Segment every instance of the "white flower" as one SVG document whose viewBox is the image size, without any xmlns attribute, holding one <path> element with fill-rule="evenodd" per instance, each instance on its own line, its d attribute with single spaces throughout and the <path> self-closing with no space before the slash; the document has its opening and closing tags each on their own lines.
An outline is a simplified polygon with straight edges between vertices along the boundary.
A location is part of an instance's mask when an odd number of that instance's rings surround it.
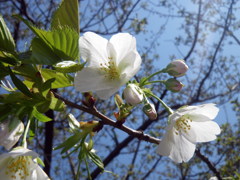
<svg viewBox="0 0 240 180">
<path fill-rule="evenodd" d="M 16 180 L 14 179 L 21 180 L 49 180 L 48 176 L 45 173 L 36 162 L 33 161 L 33 159 L 37 158 L 38 154 L 28 149 L 21 147 L 17 148 L 16 148 L 8 153 L 7 153 L 0 155 L 0 175 L 1 179 L 8 180 Z"/>
<path fill-rule="evenodd" d="M 123 94 L 123 96 L 126 102 L 133 106 L 134 106 L 142 102 L 144 97 L 143 94 L 142 90 L 136 85 L 134 84 L 128 84 L 128 86 L 124 89 Z"/>
<path fill-rule="evenodd" d="M 83 60 L 88 62 L 88 65 L 81 71 L 76 74 L 74 81 L 75 87 L 78 91 L 82 92 L 95 91 L 99 98 L 103 99 L 107 99 L 116 92 L 117 92 L 119 88 L 127 82 L 137 73 L 140 68 L 141 58 L 136 49 L 136 41 L 134 37 L 127 33 L 119 33 L 111 37 L 109 41 L 96 34 L 91 32 L 87 32 L 81 37 L 79 41 L 80 45 L 80 53 Z"/>
<path fill-rule="evenodd" d="M 193 155 L 195 151 L 196 143 L 199 142 L 206 142 L 211 141 L 216 139 L 216 135 L 220 134 L 220 128 L 217 123 L 211 121 L 217 116 L 219 109 L 213 104 L 203 104 L 205 105 L 194 106 L 190 106 L 184 107 L 179 109 L 169 116 L 169 121 L 170 123 L 167 128 L 167 132 L 163 138 L 157 149 L 157 153 L 164 156 L 168 156 L 175 162 L 179 163 L 183 162 L 187 162 Z"/>
<path fill-rule="evenodd" d="M 9 128 L 9 125 L 10 121 L 5 121 L 0 123 L 0 145 L 5 147 L 8 150 L 12 148 L 17 142 L 21 136 L 24 130 L 24 126 L 22 122 L 18 120 L 14 122 L 13 127 Z"/>
</svg>

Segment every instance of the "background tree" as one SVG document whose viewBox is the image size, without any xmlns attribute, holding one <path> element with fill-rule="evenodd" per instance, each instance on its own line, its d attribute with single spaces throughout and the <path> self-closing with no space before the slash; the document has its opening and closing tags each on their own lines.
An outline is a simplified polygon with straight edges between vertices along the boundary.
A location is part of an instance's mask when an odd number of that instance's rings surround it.
<svg viewBox="0 0 240 180">
<path fill-rule="evenodd" d="M 80 1 L 80 33 L 91 31 L 107 37 L 119 32 L 128 32 L 136 36 L 139 51 L 142 56 L 143 64 L 141 70 L 134 79 L 138 80 L 162 68 L 172 59 L 184 59 L 191 68 L 187 75 L 178 79 L 186 85 L 181 92 L 174 94 L 166 90 L 164 86 L 160 84 L 153 87 L 153 92 L 175 109 L 186 104 L 190 105 L 207 102 L 214 102 L 220 106 L 226 103 L 230 106 L 229 102 L 233 102 L 235 108 L 233 112 L 238 112 L 239 103 L 237 97 L 239 90 L 239 55 L 238 50 L 240 43 L 238 36 L 239 30 L 239 2 L 233 0 L 229 1 L 188 1 L 184 2 L 159 0 L 159 1 L 132 0 L 126 1 L 104 0 L 102 1 L 95 0 L 91 1 Z M 169 159 L 156 154 L 156 145 L 142 141 L 135 137 L 121 131 L 115 127 L 105 125 L 94 138 L 94 147 L 101 156 L 107 170 L 113 171 L 113 174 L 106 173 L 99 175 L 100 170 L 96 169 L 92 171 L 92 177 L 102 179 L 110 178 L 123 179 L 166 179 L 170 178 L 187 179 L 204 179 L 213 176 L 239 178 L 240 161 L 238 157 L 239 147 L 238 139 L 239 135 L 239 121 L 237 119 L 222 125 L 222 132 L 217 141 L 199 145 L 195 158 L 188 163 L 174 164 Z M 97 118 L 77 109 L 69 107 L 66 113 L 54 113 L 54 123 L 40 124 L 38 128 L 43 130 L 35 134 L 35 138 L 31 145 L 44 157 L 46 166 L 45 171 L 51 173 L 51 178 L 56 179 L 61 175 L 66 175 L 61 179 L 66 179 L 73 176 L 76 172 L 76 153 L 62 161 L 58 158 L 62 156 L 56 150 L 50 157 L 45 153 L 47 149 L 54 147 L 59 144 L 59 140 L 69 136 L 66 114 L 70 112 L 74 113 L 78 120 L 99 120 Z M 10 28 L 19 51 L 23 51 L 29 46 L 32 33 L 23 23 L 11 17 L 12 14 L 19 14 L 34 24 L 45 29 L 50 28 L 51 16 L 60 1 L 30 0 L 6 0 L 0 2 L 1 13 Z M 149 120 L 139 108 L 135 108 L 132 114 L 127 118 L 125 125 L 151 135 L 157 138 L 162 137 L 166 123 L 167 113 L 159 103 L 152 99 L 158 113 L 158 119 L 154 121 Z M 118 111 L 112 98 L 108 101 L 97 100 L 96 105 L 97 109 L 108 117 L 114 119 L 113 112 Z M 74 102 L 79 102 L 83 101 L 83 96 L 70 88 L 59 89 L 59 93 L 63 97 Z M 161 75 L 154 80 L 163 80 L 168 77 Z M 86 176 L 86 170 L 83 166 L 82 173 Z M 49 135 L 48 130 L 55 133 Z M 89 165 L 94 169 L 95 165 Z M 50 130 L 48 124 L 51 124 Z"/>
</svg>

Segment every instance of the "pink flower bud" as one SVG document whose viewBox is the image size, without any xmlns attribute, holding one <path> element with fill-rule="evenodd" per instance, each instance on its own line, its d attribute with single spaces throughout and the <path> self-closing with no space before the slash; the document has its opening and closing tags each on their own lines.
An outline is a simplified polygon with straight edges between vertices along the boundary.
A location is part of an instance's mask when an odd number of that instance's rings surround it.
<svg viewBox="0 0 240 180">
<path fill-rule="evenodd" d="M 157 113 L 155 107 L 152 103 L 147 103 L 149 104 L 145 104 L 143 108 L 143 112 L 150 118 L 148 119 L 155 120 L 157 117 Z"/>
<path fill-rule="evenodd" d="M 180 82 L 177 80 L 173 78 L 168 79 L 165 83 L 165 85 L 167 89 L 173 92 L 179 92 L 182 88 L 184 85 Z"/>
<path fill-rule="evenodd" d="M 179 77 L 185 75 L 186 71 L 187 73 L 188 67 L 185 62 L 184 60 L 175 60 L 171 62 L 166 68 L 166 72 L 170 75 L 175 77 Z"/>
<path fill-rule="evenodd" d="M 143 98 L 143 93 L 142 91 L 137 85 L 133 84 L 128 84 L 128 86 L 124 89 L 123 94 L 123 96 L 126 102 L 131 105 L 134 106 L 142 102 Z"/>
</svg>

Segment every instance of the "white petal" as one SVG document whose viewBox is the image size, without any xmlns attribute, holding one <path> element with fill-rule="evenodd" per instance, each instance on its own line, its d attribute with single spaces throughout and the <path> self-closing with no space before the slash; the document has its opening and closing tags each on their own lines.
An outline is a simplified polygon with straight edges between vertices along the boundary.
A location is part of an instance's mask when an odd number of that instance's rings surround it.
<svg viewBox="0 0 240 180">
<path fill-rule="evenodd" d="M 175 162 L 177 163 L 186 162 L 190 160 L 194 154 L 196 145 L 193 143 L 192 143 L 183 137 L 185 136 L 177 135 L 176 135 L 173 129 L 170 131 L 168 131 L 164 138 L 163 138 L 165 142 L 161 145 L 162 141 L 160 144 L 158 148 L 158 153 L 163 155 L 168 156 Z"/>
<path fill-rule="evenodd" d="M 89 66 L 99 66 L 101 62 L 106 63 L 108 59 L 107 48 L 107 46 L 108 40 L 94 33 L 90 32 L 86 32 L 83 36 L 81 36 L 79 41 L 80 47 L 80 54 L 81 56 L 84 60 L 89 62 Z"/>
<path fill-rule="evenodd" d="M 0 145 L 4 146 L 7 150 L 11 149 L 18 141 L 22 134 L 24 130 L 24 124 L 20 121 L 18 121 L 15 128 L 12 131 L 8 132 L 9 130 L 10 129 L 6 128 L 7 132 L 4 133 L 6 134 L 1 137 L 3 137 L 0 142 Z M 8 127 L 8 122 L 7 125 Z"/>
<path fill-rule="evenodd" d="M 139 70 L 140 69 L 141 61 L 142 61 L 140 56 L 136 51 L 132 51 L 127 54 L 126 55 L 119 64 L 118 67 L 119 70 L 120 68 L 121 74 L 125 74 L 127 79 L 127 81 L 131 79 Z"/>
<path fill-rule="evenodd" d="M 131 35 L 127 33 L 119 33 L 117 34 L 112 36 L 110 40 L 109 41 L 110 44 L 108 44 L 109 54 L 109 55 L 114 56 L 115 56 L 116 63 L 117 67 L 118 65 L 127 54 L 132 51 L 136 51 L 136 39 Z"/>
<path fill-rule="evenodd" d="M 28 176 L 28 179 L 25 179 L 28 180 L 29 179 L 30 180 L 50 180 L 46 173 L 42 170 L 40 166 L 37 165 L 36 169 L 33 170 L 30 176 Z"/>
<path fill-rule="evenodd" d="M 75 77 L 74 80 L 74 85 L 77 91 L 84 92 L 92 91 L 101 90 L 112 88 L 112 84 L 113 85 L 111 81 L 107 81 L 104 75 L 105 74 L 101 74 L 98 69 L 87 67 L 81 71 L 77 72 Z"/>
<path fill-rule="evenodd" d="M 0 163 L 0 168 L 1 166 L 0 171 L 0 176 L 2 180 L 11 180 L 13 179 L 9 177 L 6 173 L 7 167 L 6 169 L 6 164 L 2 164 L 3 166 L 2 168 Z"/>
<path fill-rule="evenodd" d="M 38 154 L 35 152 L 25 148 L 21 147 L 18 147 L 14 149 L 8 153 L 12 158 L 15 158 L 19 156 L 32 156 L 30 157 L 34 158 L 38 157 Z"/>
<path fill-rule="evenodd" d="M 194 122 L 194 121 L 189 125 L 191 125 L 191 129 L 185 133 L 184 134 L 185 138 L 186 138 L 190 141 L 194 143 L 199 142 L 208 142 L 216 139 L 216 135 L 220 134 L 220 130 L 221 132 L 219 125 L 215 122 L 211 121 L 199 122 Z"/>
<path fill-rule="evenodd" d="M 215 104 L 209 103 L 211 104 L 206 104 L 195 106 L 189 106 L 182 108 L 176 111 L 182 114 L 200 115 L 203 115 L 208 118 L 212 120 L 213 119 L 216 117 L 219 111 L 219 110 L 216 106 Z M 200 121 L 202 121 L 205 119 L 203 118 L 204 119 L 199 118 Z"/>
<path fill-rule="evenodd" d="M 174 136 L 172 135 L 174 134 L 170 133 L 167 132 L 164 136 L 159 145 L 158 144 L 157 153 L 163 156 L 169 156 L 171 151 L 173 150 L 171 149 L 175 147 L 174 146 L 173 137 L 170 136 Z"/>
<path fill-rule="evenodd" d="M 113 88 L 109 89 L 101 90 L 96 91 L 97 96 L 101 99 L 103 100 L 107 100 L 109 98 L 115 93 L 118 91 L 121 85 L 120 86 Z"/>
</svg>

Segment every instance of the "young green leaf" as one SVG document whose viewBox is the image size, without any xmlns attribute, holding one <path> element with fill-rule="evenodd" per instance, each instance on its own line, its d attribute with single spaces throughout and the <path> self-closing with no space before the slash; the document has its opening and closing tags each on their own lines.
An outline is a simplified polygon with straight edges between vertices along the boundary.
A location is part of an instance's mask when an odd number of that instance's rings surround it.
<svg viewBox="0 0 240 180">
<path fill-rule="evenodd" d="M 33 95 L 29 90 L 25 84 L 19 79 L 17 78 L 10 68 L 9 69 L 10 75 L 12 80 L 14 84 L 18 89 L 19 90 L 24 94 L 29 97 L 33 97 Z"/>
<path fill-rule="evenodd" d="M 15 44 L 11 34 L 9 30 L 4 21 L 3 17 L 0 14 L 0 50 L 2 50 L 10 52 L 14 52 L 15 50 Z"/>
<path fill-rule="evenodd" d="M 28 63 L 38 64 L 51 65 L 57 63 L 57 62 L 61 62 L 61 58 L 57 56 L 49 46 L 43 41 L 39 38 L 34 38 L 31 43 L 32 49 L 32 56 L 28 59 L 23 60 L 23 62 Z"/>
<path fill-rule="evenodd" d="M 60 62 L 59 58 L 63 59 L 64 60 L 75 60 L 78 58 L 79 54 L 79 49 L 78 45 L 79 35 L 77 32 L 70 28 L 66 26 L 61 28 L 62 29 L 56 29 L 52 31 L 46 31 L 35 27 L 29 22 L 23 18 L 17 15 L 15 15 L 15 17 L 23 21 L 36 35 L 39 38 L 43 41 L 43 43 L 39 43 L 41 42 L 35 40 L 34 45 L 35 47 L 37 42 L 37 46 L 44 45 L 48 46 L 51 50 L 51 51 L 46 49 L 44 50 L 49 51 L 46 56 L 52 51 L 55 55 L 59 57 L 55 62 L 50 64 L 55 64 L 58 62 Z M 34 49 L 33 51 L 33 55 L 35 53 Z"/>
<path fill-rule="evenodd" d="M 41 72 L 42 75 L 45 80 L 52 79 L 50 78 L 55 78 L 55 80 L 52 84 L 52 89 L 65 87 L 69 86 L 73 86 L 72 85 L 73 78 L 69 75 L 57 72 L 54 70 L 46 69 L 42 69 Z"/>
<path fill-rule="evenodd" d="M 55 150 L 63 148 L 61 152 L 61 153 L 65 153 L 67 151 L 75 145 L 82 139 L 85 134 L 82 132 L 78 132 L 80 133 L 77 133 L 70 137 L 65 141 L 61 144 L 55 148 L 53 149 Z"/>
<path fill-rule="evenodd" d="M 56 111 L 60 111 L 64 110 L 65 106 L 65 103 L 62 101 L 58 99 L 53 96 L 52 95 L 51 102 L 49 108 Z"/>
<path fill-rule="evenodd" d="M 52 121 L 52 119 L 48 117 L 41 113 L 34 107 L 32 113 L 33 116 L 37 119 L 42 122 L 45 122 Z"/>
<path fill-rule="evenodd" d="M 62 27 L 67 26 L 73 29 L 78 33 L 79 33 L 79 19 L 78 4 L 78 0 L 63 0 L 58 8 L 54 13 L 52 20 L 51 27 L 53 29 L 61 28 Z"/>
<path fill-rule="evenodd" d="M 102 161 L 99 156 L 98 156 L 93 152 L 89 151 L 88 153 L 88 157 L 103 171 L 104 169 L 104 165 Z"/>
</svg>

